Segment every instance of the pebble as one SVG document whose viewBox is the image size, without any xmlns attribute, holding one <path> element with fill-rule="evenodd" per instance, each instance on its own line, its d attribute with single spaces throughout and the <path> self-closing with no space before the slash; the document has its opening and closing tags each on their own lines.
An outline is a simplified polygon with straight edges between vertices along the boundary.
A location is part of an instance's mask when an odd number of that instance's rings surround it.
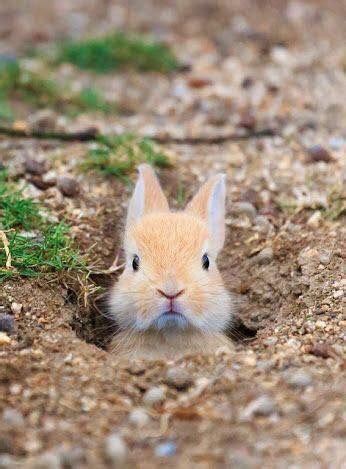
<svg viewBox="0 0 346 469">
<path fill-rule="evenodd" d="M 240 418 L 243 421 L 247 421 L 251 420 L 255 416 L 268 416 L 275 412 L 276 408 L 276 404 L 274 400 L 270 397 L 266 395 L 263 395 L 250 402 L 241 413 Z"/>
<path fill-rule="evenodd" d="M 315 324 L 317 328 L 322 329 L 324 329 L 326 326 L 327 325 L 325 321 L 321 320 L 317 320 Z"/>
<path fill-rule="evenodd" d="M 37 188 L 41 190 L 46 190 L 51 187 L 52 187 L 56 184 L 56 180 L 52 179 L 46 179 L 42 177 L 37 175 L 33 175 L 29 180 L 29 182 L 35 186 Z"/>
<path fill-rule="evenodd" d="M 80 191 L 80 188 L 78 183 L 75 179 L 65 176 L 63 176 L 58 179 L 58 184 L 57 184 L 60 191 L 64 196 L 70 197 L 74 197 L 78 195 Z"/>
<path fill-rule="evenodd" d="M 242 202 L 238 202 L 233 204 L 231 208 L 231 214 L 237 216 L 242 215 L 246 215 L 249 219 L 253 220 L 255 218 L 257 211 L 253 204 L 249 202 L 244 201 Z"/>
<path fill-rule="evenodd" d="M 187 373 L 187 371 L 181 368 L 170 368 L 167 372 L 165 382 L 170 386 L 172 386 L 178 389 L 185 389 L 192 384 L 192 380 L 191 376 Z"/>
<path fill-rule="evenodd" d="M 45 161 L 40 161 L 33 159 L 30 158 L 25 161 L 24 165 L 25 169 L 26 172 L 33 175 L 40 175 L 44 174 L 47 170 L 47 166 Z"/>
<path fill-rule="evenodd" d="M 320 253 L 319 260 L 323 265 L 328 265 L 330 262 L 332 257 L 332 253 L 329 251 L 328 251 L 325 250 Z"/>
<path fill-rule="evenodd" d="M 24 419 L 22 414 L 17 410 L 13 408 L 9 407 L 8 407 L 4 409 L 2 416 L 2 420 L 7 424 L 12 427 L 20 427 L 24 425 Z"/>
<path fill-rule="evenodd" d="M 336 354 L 332 346 L 328 344 L 315 344 L 308 349 L 308 353 L 309 353 L 315 356 L 321 357 L 325 359 L 330 357 L 334 357 Z"/>
<path fill-rule="evenodd" d="M 128 451 L 127 446 L 122 437 L 118 434 L 114 433 L 109 435 L 106 439 L 104 448 L 106 457 L 110 460 L 109 461 L 115 465 L 119 465 L 125 462 L 127 455 Z"/>
<path fill-rule="evenodd" d="M 166 389 L 162 386 L 154 386 L 156 387 L 149 388 L 144 395 L 143 399 L 143 403 L 148 406 L 153 406 L 157 404 L 161 403 L 165 400 L 166 394 Z"/>
<path fill-rule="evenodd" d="M 306 161 L 307 163 L 324 162 L 329 163 L 333 161 L 334 161 L 334 159 L 331 155 L 323 146 L 319 145 L 315 145 L 307 149 L 307 154 Z"/>
<path fill-rule="evenodd" d="M 307 225 L 311 228 L 318 228 L 321 222 L 322 218 L 321 212 L 320 211 L 316 211 L 311 215 L 307 221 Z"/>
<path fill-rule="evenodd" d="M 15 322 L 13 316 L 6 313 L 0 313 L 0 332 L 2 332 L 10 334 L 14 332 L 15 326 Z"/>
<path fill-rule="evenodd" d="M 12 469 L 16 467 L 17 466 L 14 460 L 10 455 L 5 453 L 6 454 L 0 454 L 0 469 Z"/>
<path fill-rule="evenodd" d="M 284 378 L 287 384 L 295 388 L 304 388 L 308 386 L 312 383 L 312 378 L 310 374 L 303 370 L 296 370 L 294 371 L 290 371 L 286 373 L 285 372 Z"/>
<path fill-rule="evenodd" d="M 191 77 L 188 81 L 188 83 L 189 87 L 194 88 L 202 88 L 211 85 L 212 83 L 210 79 L 201 77 Z"/>
<path fill-rule="evenodd" d="M 329 141 L 329 146 L 334 150 L 340 150 L 345 144 L 346 146 L 346 140 L 345 138 L 336 136 L 337 137 L 332 137 Z"/>
<path fill-rule="evenodd" d="M 133 425 L 139 428 L 142 428 L 148 424 L 150 420 L 150 418 L 147 412 L 144 408 L 139 407 L 132 410 L 132 411 L 129 415 L 129 422 Z"/>
<path fill-rule="evenodd" d="M 52 452 L 48 452 L 44 453 L 36 458 L 30 463 L 28 465 L 28 469 L 62 469 L 62 463 L 61 465 L 60 455 L 55 452 L 50 451 Z"/>
<path fill-rule="evenodd" d="M 177 445 L 172 441 L 166 441 L 156 446 L 155 451 L 155 455 L 158 457 L 167 457 L 174 456 L 176 453 L 177 449 Z"/>
<path fill-rule="evenodd" d="M 333 298 L 336 299 L 342 298 L 344 295 L 344 291 L 342 290 L 337 290 L 333 292 Z"/>
<path fill-rule="evenodd" d="M 249 112 L 245 112 L 247 113 L 242 114 L 239 120 L 238 125 L 240 127 L 244 128 L 248 130 L 254 130 L 256 126 L 256 119 L 254 115 Z"/>
<path fill-rule="evenodd" d="M 257 216 L 256 216 L 254 220 L 255 228 L 256 231 L 262 233 L 266 235 L 269 235 L 274 232 L 274 230 L 273 226 L 270 222 L 265 216 L 261 215 Z"/>
<path fill-rule="evenodd" d="M 274 256 L 273 250 L 272 247 L 267 247 L 263 249 L 260 252 L 252 258 L 252 262 L 261 265 L 265 264 L 269 264 L 272 260 Z"/>
<path fill-rule="evenodd" d="M 14 314 L 20 314 L 22 310 L 23 306 L 21 303 L 12 302 L 11 306 L 11 310 L 13 313 Z"/>
<path fill-rule="evenodd" d="M 9 336 L 4 332 L 0 332 L 0 346 L 7 345 L 9 345 L 11 342 L 11 340 Z"/>
<path fill-rule="evenodd" d="M 274 336 L 270 336 L 266 338 L 263 342 L 264 344 L 268 346 L 272 346 L 276 344 L 278 342 L 278 338 Z"/>
</svg>

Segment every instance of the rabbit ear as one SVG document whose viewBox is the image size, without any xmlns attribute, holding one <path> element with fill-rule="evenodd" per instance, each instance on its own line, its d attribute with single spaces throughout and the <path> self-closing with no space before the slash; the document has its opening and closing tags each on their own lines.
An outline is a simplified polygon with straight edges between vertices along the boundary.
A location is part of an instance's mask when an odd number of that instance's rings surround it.
<svg viewBox="0 0 346 469">
<path fill-rule="evenodd" d="M 129 205 L 127 217 L 127 227 L 134 223 L 146 213 L 155 212 L 169 211 L 169 208 L 167 200 L 161 188 L 157 178 L 151 166 L 147 164 L 141 164 L 138 168 L 139 176 L 131 199 Z"/>
<path fill-rule="evenodd" d="M 207 222 L 211 240 L 211 249 L 216 253 L 223 247 L 225 236 L 225 201 L 226 197 L 225 174 L 218 174 L 210 179 L 202 186 L 186 208 L 186 210 L 194 213 Z"/>
</svg>

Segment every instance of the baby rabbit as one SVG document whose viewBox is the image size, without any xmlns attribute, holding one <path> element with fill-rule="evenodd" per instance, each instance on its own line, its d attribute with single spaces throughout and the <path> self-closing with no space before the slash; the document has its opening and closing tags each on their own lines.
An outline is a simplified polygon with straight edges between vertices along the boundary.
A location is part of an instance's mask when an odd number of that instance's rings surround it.
<svg viewBox="0 0 346 469">
<path fill-rule="evenodd" d="M 232 308 L 231 296 L 226 290 L 216 264 L 216 258 L 224 243 L 225 233 L 225 176 L 220 174 L 207 181 L 183 211 L 171 212 L 167 200 L 150 165 L 142 164 L 139 168 L 139 177 L 128 210 L 124 242 L 126 263 L 124 271 L 110 293 L 109 309 L 120 330 L 113 340 L 112 349 L 119 358 L 134 359 L 174 359 L 190 353 L 211 353 L 221 346 L 231 346 L 223 332 L 231 320 Z"/>
</svg>

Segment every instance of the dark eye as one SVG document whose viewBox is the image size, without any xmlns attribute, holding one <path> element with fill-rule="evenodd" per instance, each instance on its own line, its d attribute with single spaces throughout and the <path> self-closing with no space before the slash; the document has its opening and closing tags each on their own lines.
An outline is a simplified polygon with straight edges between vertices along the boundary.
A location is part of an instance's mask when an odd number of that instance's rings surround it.
<svg viewBox="0 0 346 469">
<path fill-rule="evenodd" d="M 202 265 L 203 269 L 208 270 L 210 263 L 209 259 L 207 254 L 204 254 L 202 258 Z"/>
<path fill-rule="evenodd" d="M 138 270 L 139 266 L 139 259 L 138 255 L 134 255 L 132 263 L 133 270 L 136 271 Z"/>
</svg>

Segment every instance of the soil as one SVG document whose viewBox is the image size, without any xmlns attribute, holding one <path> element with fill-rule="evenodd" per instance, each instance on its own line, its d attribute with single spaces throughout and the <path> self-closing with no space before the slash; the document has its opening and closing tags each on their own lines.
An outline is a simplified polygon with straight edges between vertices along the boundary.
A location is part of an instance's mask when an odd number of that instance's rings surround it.
<svg viewBox="0 0 346 469">
<path fill-rule="evenodd" d="M 219 265 L 238 306 L 234 323 L 229 332 L 235 345 L 232 355 L 219 349 L 213 356 L 190 356 L 178 361 L 116 364 L 116 358 L 104 349 L 117 327 L 106 318 L 106 289 L 118 275 L 105 273 L 119 251 L 129 188 L 113 178 L 80 172 L 79 164 L 91 144 L 0 138 L 0 159 L 21 182 L 26 181 L 26 193 L 44 203 L 56 216 L 68 219 L 81 253 L 91 253 L 94 272 L 88 280 L 84 274 L 74 272 L 8 281 L 0 286 L 0 311 L 13 315 L 16 324 L 9 344 L 0 345 L 0 467 L 65 468 L 140 467 L 267 468 L 346 468 L 345 379 L 345 315 L 344 308 L 345 202 L 346 116 L 345 102 L 346 80 L 345 2 L 336 1 L 202 1 L 180 2 L 158 1 L 57 1 L 11 2 L 3 0 L 0 7 L 0 53 L 21 54 L 31 44 L 45 46 L 66 36 L 96 35 L 115 28 L 150 34 L 172 46 L 185 68 L 169 76 L 128 70 L 97 77 L 65 65 L 59 66 L 55 76 L 96 85 L 119 102 L 121 113 L 108 117 L 84 115 L 74 119 L 48 114 L 56 126 L 70 131 L 95 126 L 106 132 L 135 131 L 140 134 L 179 137 L 219 136 L 243 128 L 277 128 L 277 136 L 210 144 L 164 144 L 174 166 L 158 173 L 173 206 L 179 207 L 208 175 L 224 170 L 228 183 L 227 241 Z M 80 192 L 72 197 L 63 196 L 57 187 L 37 189 L 23 169 L 25 159 L 45 159 L 54 177 L 65 175 L 79 182 Z M 30 123 L 40 125 L 40 114 L 30 109 Z M 183 383 L 166 378 L 172 367 Z M 151 403 L 146 392 L 154 390 L 160 396 Z"/>
</svg>

